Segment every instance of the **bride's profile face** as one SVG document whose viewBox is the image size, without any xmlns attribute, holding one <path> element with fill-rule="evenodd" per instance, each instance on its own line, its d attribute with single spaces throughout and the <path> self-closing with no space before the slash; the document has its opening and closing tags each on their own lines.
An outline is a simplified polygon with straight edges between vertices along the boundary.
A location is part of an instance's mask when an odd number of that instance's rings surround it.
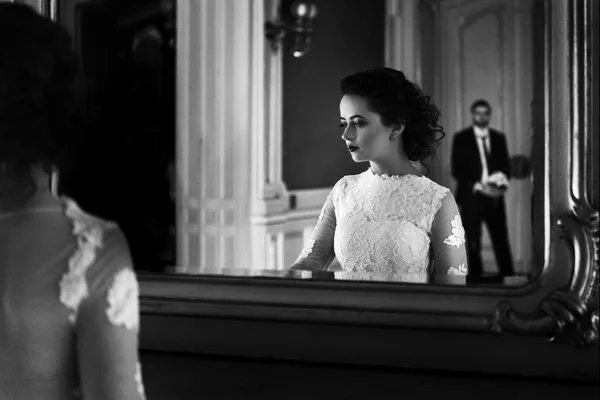
<svg viewBox="0 0 600 400">
<path fill-rule="evenodd" d="M 366 98 L 356 95 L 344 95 L 341 100 L 340 105 L 340 126 L 344 131 L 341 137 L 344 141 L 352 157 L 355 162 L 376 161 L 393 155 L 393 147 L 389 140 L 391 128 L 384 126 L 379 115 L 369 110 Z"/>
</svg>

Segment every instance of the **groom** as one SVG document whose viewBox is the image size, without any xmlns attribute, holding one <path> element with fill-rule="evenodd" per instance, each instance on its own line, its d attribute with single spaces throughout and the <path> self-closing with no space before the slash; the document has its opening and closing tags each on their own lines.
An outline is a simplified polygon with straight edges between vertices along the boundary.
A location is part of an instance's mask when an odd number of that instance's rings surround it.
<svg viewBox="0 0 600 400">
<path fill-rule="evenodd" d="M 481 255 L 481 223 L 486 223 L 493 246 L 499 271 L 502 276 L 509 276 L 513 274 L 513 265 L 507 227 L 504 194 L 508 187 L 510 176 L 509 157 L 506 139 L 504 134 L 489 127 L 492 109 L 490 103 L 481 99 L 474 102 L 471 107 L 473 126 L 464 129 L 454 135 L 452 150 L 452 174 L 458 182 L 456 198 L 464 225 L 466 235 L 469 276 L 477 277 L 483 273 Z"/>
</svg>

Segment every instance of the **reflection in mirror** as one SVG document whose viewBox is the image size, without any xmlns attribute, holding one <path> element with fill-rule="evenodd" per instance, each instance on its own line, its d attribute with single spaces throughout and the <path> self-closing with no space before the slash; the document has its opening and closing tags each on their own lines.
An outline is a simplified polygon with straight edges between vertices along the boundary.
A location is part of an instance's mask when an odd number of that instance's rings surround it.
<svg viewBox="0 0 600 400">
<path fill-rule="evenodd" d="M 532 182 L 531 165 L 533 126 L 534 98 L 534 84 L 543 69 L 543 40 L 537 32 L 543 29 L 543 14 L 533 12 L 541 4 L 498 0 L 494 1 L 422 1 L 417 12 L 418 20 L 409 21 L 419 37 L 416 67 L 405 61 L 395 64 L 388 59 L 385 64 L 399 67 L 429 95 L 442 111 L 441 124 L 446 132 L 435 157 L 424 162 L 433 181 L 451 189 L 459 206 L 466 234 L 469 263 L 469 282 L 522 283 L 532 277 Z M 320 33 L 329 38 L 339 35 L 339 54 L 329 47 L 320 55 L 317 40 L 313 52 L 304 60 L 284 59 L 284 181 L 296 200 L 311 200 L 322 194 L 313 188 L 333 186 L 344 175 L 359 174 L 369 167 L 366 163 L 353 164 L 338 136 L 332 133 L 325 115 L 335 115 L 339 96 L 336 83 L 344 75 L 378 65 L 391 44 L 398 44 L 393 40 L 375 42 L 368 34 L 383 36 L 385 24 L 374 21 L 361 27 L 360 32 L 341 32 L 344 28 L 324 21 L 328 11 L 323 9 L 319 25 Z M 374 258 L 378 244 L 364 247 L 369 238 L 383 240 L 377 236 L 382 230 L 365 230 L 364 235 L 348 239 L 360 253 L 369 247 L 368 257 Z M 345 49 L 369 42 L 368 49 L 360 48 L 358 60 L 345 58 Z M 328 270 L 346 270 L 352 262 L 340 260 L 338 255 L 329 266 Z M 310 233 L 305 253 L 313 255 L 314 236 Z M 392 248 L 403 240 L 398 234 L 386 245 Z M 371 10 L 371 15 L 389 14 L 390 10 Z M 365 267 L 374 272 L 381 268 L 383 263 Z M 355 9 L 344 11 L 342 6 L 338 11 L 349 13 L 344 19 L 350 18 Z M 478 99 L 484 99 L 483 107 L 472 107 Z M 342 231 L 338 212 L 336 235 Z M 476 133 L 486 134 L 489 141 L 478 139 Z M 369 10 L 361 10 L 360 16 L 369 15 Z M 382 43 L 378 53 L 373 43 Z M 313 99 L 311 94 L 320 92 L 319 98 Z M 328 32 L 328 26 L 335 26 L 336 31 Z"/>
<path fill-rule="evenodd" d="M 532 151 L 532 106 L 535 76 L 542 76 L 543 60 L 543 42 L 534 43 L 535 31 L 543 29 L 543 14 L 534 13 L 535 2 L 486 1 L 482 2 L 464 2 L 459 6 L 439 1 L 439 8 L 429 8 L 429 13 L 436 13 L 444 34 L 439 37 L 441 52 L 437 71 L 433 71 L 433 79 L 440 89 L 436 94 L 446 115 L 444 126 L 452 135 L 441 147 L 441 166 L 436 170 L 434 179 L 452 188 L 460 207 L 466 231 L 470 275 L 483 277 L 493 274 L 514 276 L 531 274 L 532 256 L 532 181 L 528 166 Z M 499 191 L 493 190 L 499 186 L 503 189 Z"/>
<path fill-rule="evenodd" d="M 98 157 L 86 157 L 77 173 L 61 175 L 61 186 L 91 212 L 117 221 L 127 235 L 138 271 L 242 276 L 307 277 L 314 279 L 366 280 L 459 284 L 480 283 L 519 285 L 536 276 L 541 264 L 539 245 L 531 240 L 544 225 L 533 209 L 541 194 L 536 197 L 534 178 L 545 161 L 535 154 L 532 138 L 544 144 L 543 129 L 543 16 L 539 0 L 402 1 L 336 0 L 318 2 L 310 50 L 300 58 L 294 56 L 285 40 L 278 48 L 265 40 L 263 63 L 270 76 L 257 82 L 268 94 L 264 102 L 248 106 L 248 112 L 270 115 L 264 126 L 266 149 L 249 154 L 265 171 L 264 183 L 255 184 L 255 171 L 234 179 L 237 185 L 248 180 L 263 190 L 259 196 L 276 211 L 245 213 L 245 188 L 231 188 L 233 155 L 223 149 L 235 145 L 235 136 L 191 138 L 194 132 L 178 128 L 177 141 L 188 144 L 189 155 L 175 154 L 175 1 L 83 1 L 60 4 L 59 19 L 74 33 L 95 100 L 94 133 L 88 140 Z M 435 256 L 424 246 L 426 265 L 417 278 L 402 273 L 377 275 L 375 266 L 352 267 L 332 248 L 332 258 L 311 273 L 288 271 L 309 244 L 322 209 L 334 185 L 345 176 L 369 173 L 369 164 L 349 153 L 340 128 L 340 80 L 347 75 L 385 65 L 404 72 L 441 111 L 440 123 L 446 134 L 437 147 L 436 157 L 412 164 L 427 181 L 450 190 L 459 208 L 466 234 L 462 247 L 468 258 L 469 276 L 451 278 L 446 270 L 465 272 L 461 262 L 445 267 L 445 273 L 432 280 Z M 201 75 L 205 88 L 194 87 L 198 92 L 223 93 L 242 79 L 254 79 L 261 74 L 233 75 L 235 64 L 218 70 L 219 60 L 235 60 L 235 53 L 221 51 L 210 43 L 226 43 L 244 27 L 229 21 L 227 27 L 202 28 L 193 24 L 213 24 L 208 15 L 186 17 L 204 53 L 217 83 Z M 244 114 L 219 109 L 229 103 L 210 99 L 206 121 L 177 121 L 180 126 L 196 124 L 215 135 L 223 133 L 231 117 L 243 126 Z M 291 21 L 292 0 L 272 1 L 274 12 L 264 16 L 272 21 Z M 432 240 L 430 227 L 419 228 L 407 222 L 400 233 Z M 205 13 L 242 12 L 229 5 L 222 9 L 209 2 L 200 9 Z M 449 218 L 443 240 L 462 231 L 453 217 Z M 176 172 L 192 183 L 184 190 L 180 180 L 175 191 L 175 167 L 186 164 L 186 170 Z M 389 236 L 389 245 L 397 248 L 399 238 Z M 364 231 L 364 237 L 374 237 L 382 231 Z M 474 122 L 484 119 L 490 123 L 474 128 Z M 483 107 L 471 107 L 477 99 L 484 99 Z M 489 142 L 477 139 L 479 133 L 488 134 Z M 197 190 L 196 198 L 182 193 Z M 99 160 L 111 153 L 110 162 Z M 175 244 L 175 219 L 179 235 Z M 203 93 L 191 94 L 187 98 L 201 97 Z M 185 76 L 179 88 L 186 86 Z"/>
</svg>

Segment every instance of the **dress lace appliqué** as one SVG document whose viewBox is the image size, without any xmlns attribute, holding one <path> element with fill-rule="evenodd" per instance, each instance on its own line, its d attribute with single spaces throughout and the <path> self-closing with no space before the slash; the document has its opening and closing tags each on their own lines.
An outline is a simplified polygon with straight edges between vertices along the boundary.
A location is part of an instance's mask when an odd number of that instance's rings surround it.
<svg viewBox="0 0 600 400">
<path fill-rule="evenodd" d="M 106 315 L 111 323 L 116 326 L 123 326 L 127 329 L 136 329 L 139 325 L 139 304 L 138 300 L 139 290 L 138 283 L 134 272 L 129 267 L 121 270 L 116 274 L 112 285 L 107 293 L 107 297 L 108 307 L 106 311 Z"/>
<path fill-rule="evenodd" d="M 63 199 L 63 204 L 65 208 L 65 214 L 71 221 L 73 225 L 73 235 L 76 236 L 78 248 L 68 262 L 68 270 L 63 276 L 59 283 L 60 293 L 60 301 L 70 310 L 69 321 L 74 324 L 76 321 L 79 306 L 84 299 L 89 296 L 89 291 L 86 278 L 86 272 L 96 259 L 96 253 L 98 249 L 102 248 L 103 234 L 105 230 L 114 227 L 114 224 L 105 222 L 95 218 L 85 213 L 72 201 L 68 199 Z"/>
<path fill-rule="evenodd" d="M 303 249 L 298 259 L 307 257 L 312 253 L 315 242 L 316 243 L 315 239 L 310 239 L 307 244 Z"/>
<path fill-rule="evenodd" d="M 141 364 L 138 362 L 136 365 L 136 369 L 134 375 L 134 379 L 136 383 L 137 387 L 137 390 L 140 395 L 141 399 L 145 399 L 145 391 L 142 380 L 142 375 Z"/>
<path fill-rule="evenodd" d="M 449 268 L 447 272 L 448 275 L 467 275 L 468 271 L 464 263 L 461 264 L 457 267 L 459 268 L 451 267 Z"/>
<path fill-rule="evenodd" d="M 452 233 L 449 237 L 444 240 L 444 243 L 450 246 L 455 246 L 458 248 L 465 243 L 465 231 L 462 225 L 461 219 L 458 213 L 451 222 L 452 229 Z"/>
</svg>

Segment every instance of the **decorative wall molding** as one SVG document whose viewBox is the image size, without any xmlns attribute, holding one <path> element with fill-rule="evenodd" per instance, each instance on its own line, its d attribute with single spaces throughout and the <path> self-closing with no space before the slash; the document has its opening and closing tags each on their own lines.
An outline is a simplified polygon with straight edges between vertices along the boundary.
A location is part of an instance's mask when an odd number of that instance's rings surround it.
<svg viewBox="0 0 600 400">
<path fill-rule="evenodd" d="M 255 151 L 253 165 L 253 193 L 256 200 L 253 209 L 253 214 L 262 215 L 276 213 L 286 208 L 287 189 L 282 180 L 282 76 L 283 60 L 281 51 L 273 51 L 264 36 L 264 25 L 267 20 L 275 20 L 279 18 L 279 0 L 253 0 L 252 19 L 252 62 L 254 83 L 252 87 L 253 145 Z"/>
<path fill-rule="evenodd" d="M 177 104 L 177 214 L 178 272 L 199 273 L 204 268 L 231 267 L 249 259 L 251 249 L 248 241 L 241 239 L 249 233 L 248 222 L 250 211 L 246 203 L 251 191 L 250 179 L 251 163 L 249 126 L 251 126 L 252 54 L 251 42 L 253 1 L 217 2 L 210 0 L 178 1 L 177 24 L 178 45 L 183 50 L 177 52 Z M 230 117 L 235 109 L 235 118 Z"/>
<path fill-rule="evenodd" d="M 290 198 L 295 198 L 295 204 L 292 211 L 295 210 L 318 210 L 318 213 L 323 206 L 328 196 L 332 189 L 331 186 L 327 188 L 304 189 L 291 191 L 289 192 Z"/>
<path fill-rule="evenodd" d="M 421 75 L 420 51 L 419 0 L 386 0 L 385 41 L 385 66 L 403 71 L 409 80 L 420 84 L 422 76 Z"/>
<path fill-rule="evenodd" d="M 285 253 L 283 226 L 285 214 L 289 207 L 289 202 L 287 188 L 282 179 L 282 86 L 283 60 L 281 51 L 274 52 L 264 37 L 264 26 L 266 21 L 279 19 L 279 0 L 253 0 L 252 17 L 252 63 L 253 75 L 251 113 L 252 117 L 251 132 L 253 150 L 252 155 L 251 178 L 252 186 L 251 197 L 251 214 L 249 219 L 252 251 L 251 267 L 259 269 L 284 269 L 284 251 Z"/>
</svg>

